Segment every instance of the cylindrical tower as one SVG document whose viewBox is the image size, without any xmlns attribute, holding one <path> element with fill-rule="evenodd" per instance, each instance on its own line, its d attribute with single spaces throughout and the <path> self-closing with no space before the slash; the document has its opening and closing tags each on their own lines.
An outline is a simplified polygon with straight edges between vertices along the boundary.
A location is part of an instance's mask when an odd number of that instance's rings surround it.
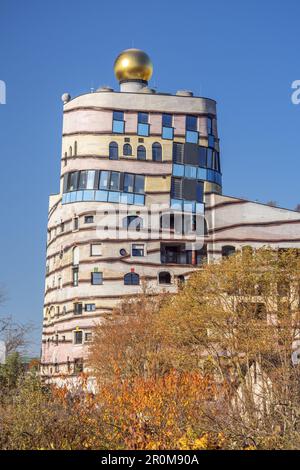
<svg viewBox="0 0 300 470">
<path fill-rule="evenodd" d="M 164 290 L 175 293 L 178 284 L 206 260 L 205 198 L 207 193 L 221 193 L 221 177 L 215 101 L 206 98 L 194 97 L 191 92 L 179 91 L 174 95 L 158 92 L 148 87 L 152 72 L 152 64 L 147 54 L 133 48 L 120 54 L 115 62 L 115 73 L 120 83 L 120 92 L 107 87 L 73 98 L 64 93 L 63 126 L 60 192 L 50 197 L 48 227 L 45 297 L 41 373 L 46 380 L 57 381 L 68 376 L 72 378 L 85 368 L 85 359 L 95 324 L 102 321 L 122 298 L 140 293 L 144 279 L 154 293 Z"/>
</svg>

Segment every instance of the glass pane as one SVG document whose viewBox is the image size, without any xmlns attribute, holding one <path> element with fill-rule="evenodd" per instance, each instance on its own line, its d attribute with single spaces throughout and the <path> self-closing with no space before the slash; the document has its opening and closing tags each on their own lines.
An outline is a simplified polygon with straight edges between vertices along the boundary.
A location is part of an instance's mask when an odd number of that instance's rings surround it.
<svg viewBox="0 0 300 470">
<path fill-rule="evenodd" d="M 183 177 L 184 175 L 184 165 L 173 164 L 173 174 L 174 176 Z"/>
<path fill-rule="evenodd" d="M 148 113 L 143 113 L 139 112 L 138 115 L 138 123 L 148 124 L 148 115 L 149 117 Z"/>
<path fill-rule="evenodd" d="M 86 189 L 87 185 L 87 183 L 88 171 L 81 171 L 80 174 L 79 179 L 79 183 L 78 188 L 81 189 Z"/>
<path fill-rule="evenodd" d="M 154 143 L 152 146 L 152 157 L 153 161 L 162 161 L 162 149 L 160 144 L 158 143 Z"/>
<path fill-rule="evenodd" d="M 197 204 L 193 201 L 184 201 L 183 204 L 183 208 L 184 212 L 195 212 L 195 204 Z"/>
<path fill-rule="evenodd" d="M 197 117 L 195 116 L 186 116 L 186 130 L 195 131 L 197 131 Z"/>
<path fill-rule="evenodd" d="M 119 190 L 120 188 L 120 173 L 118 172 L 111 172 L 110 183 L 110 184 L 109 188 L 113 190 Z"/>
<path fill-rule="evenodd" d="M 114 120 L 113 123 L 113 133 L 124 133 L 124 121 L 118 121 Z"/>
<path fill-rule="evenodd" d="M 147 124 L 143 124 L 139 123 L 138 126 L 138 135 L 143 136 L 148 136 L 149 134 L 149 125 Z"/>
<path fill-rule="evenodd" d="M 183 201 L 181 200 L 175 199 L 171 199 L 171 208 L 182 211 L 182 205 Z"/>
<path fill-rule="evenodd" d="M 144 146 L 139 146 L 137 150 L 137 159 L 140 160 L 146 160 L 146 150 Z"/>
<path fill-rule="evenodd" d="M 70 193 L 70 202 L 75 202 L 77 197 L 77 193 L 78 192 L 74 191 Z"/>
<path fill-rule="evenodd" d="M 106 191 L 95 191 L 95 200 L 97 201 L 106 202 L 108 197 L 108 192 Z"/>
<path fill-rule="evenodd" d="M 110 191 L 108 195 L 108 200 L 109 202 L 113 202 L 118 203 L 120 199 L 120 193 L 118 192 L 114 192 Z"/>
<path fill-rule="evenodd" d="M 196 190 L 197 194 L 197 202 L 203 202 L 203 183 L 198 181 Z"/>
<path fill-rule="evenodd" d="M 207 150 L 207 168 L 211 169 L 213 165 L 212 157 L 213 155 L 213 150 L 209 148 Z"/>
<path fill-rule="evenodd" d="M 113 114 L 113 118 L 114 120 L 123 121 L 124 119 L 124 112 L 122 111 L 114 111 Z"/>
<path fill-rule="evenodd" d="M 76 201 L 79 202 L 83 200 L 83 191 L 77 191 L 76 194 Z"/>
<path fill-rule="evenodd" d="M 199 166 L 203 167 L 204 169 L 206 166 L 206 156 L 207 148 L 205 147 L 200 146 L 199 149 Z"/>
<path fill-rule="evenodd" d="M 198 132 L 191 131 L 187 131 L 186 134 L 186 142 L 191 143 L 198 143 Z"/>
<path fill-rule="evenodd" d="M 143 195 L 139 195 L 135 194 L 134 197 L 134 204 L 137 205 L 144 205 L 145 197 Z"/>
<path fill-rule="evenodd" d="M 202 203 L 196 202 L 196 213 L 200 213 L 203 214 L 204 212 L 204 204 Z"/>
<path fill-rule="evenodd" d="M 197 175 L 197 168 L 195 167 L 186 165 L 185 168 L 185 177 L 189 178 L 196 179 Z"/>
<path fill-rule="evenodd" d="M 214 136 L 210 135 L 208 137 L 208 146 L 214 148 L 215 141 Z"/>
<path fill-rule="evenodd" d="M 175 142 L 173 145 L 173 161 L 177 163 L 183 163 L 184 145 L 184 144 Z"/>
<path fill-rule="evenodd" d="M 121 195 L 120 202 L 124 204 L 133 204 L 134 202 L 134 194 L 132 193 L 121 193 Z"/>
<path fill-rule="evenodd" d="M 88 171 L 87 179 L 87 183 L 86 188 L 89 189 L 94 189 L 95 172 L 94 170 L 89 170 L 91 171 Z"/>
<path fill-rule="evenodd" d="M 109 144 L 109 158 L 115 160 L 119 159 L 118 158 L 118 147 L 117 143 L 113 142 Z"/>
<path fill-rule="evenodd" d="M 172 127 L 172 117 L 174 117 L 170 114 L 163 114 L 162 117 L 162 125 L 166 127 Z"/>
<path fill-rule="evenodd" d="M 83 193 L 83 200 L 86 201 L 90 201 L 94 200 L 94 191 L 86 190 L 84 190 Z"/>
<path fill-rule="evenodd" d="M 162 132 L 162 136 L 165 140 L 166 139 L 172 140 L 173 138 L 173 128 L 169 127 L 163 127 Z"/>
<path fill-rule="evenodd" d="M 134 188 L 134 192 L 137 193 L 143 194 L 144 192 L 144 176 L 140 175 L 135 175 L 135 181 Z"/>
<path fill-rule="evenodd" d="M 101 171 L 100 176 L 99 185 L 99 189 L 106 189 L 108 188 L 109 174 L 111 172 L 107 171 Z"/>
<path fill-rule="evenodd" d="M 207 131 L 208 135 L 212 134 L 212 118 L 208 117 L 207 120 Z"/>
<path fill-rule="evenodd" d="M 124 191 L 127 192 L 133 192 L 134 179 L 134 175 L 125 173 L 124 176 Z"/>
<path fill-rule="evenodd" d="M 197 173 L 197 178 L 200 179 L 206 180 L 207 178 L 207 170 L 203 168 L 198 168 Z"/>
</svg>

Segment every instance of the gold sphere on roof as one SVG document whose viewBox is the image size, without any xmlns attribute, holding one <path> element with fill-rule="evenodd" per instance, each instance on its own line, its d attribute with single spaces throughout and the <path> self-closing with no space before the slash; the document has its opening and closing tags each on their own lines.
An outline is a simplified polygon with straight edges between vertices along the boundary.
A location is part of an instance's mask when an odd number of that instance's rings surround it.
<svg viewBox="0 0 300 470">
<path fill-rule="evenodd" d="M 140 80 L 147 81 L 151 78 L 153 70 L 153 66 L 151 61 L 148 55 L 144 51 L 137 49 L 127 49 L 120 53 L 116 59 L 114 65 L 114 72 L 116 77 L 119 81 L 132 80 Z"/>
</svg>

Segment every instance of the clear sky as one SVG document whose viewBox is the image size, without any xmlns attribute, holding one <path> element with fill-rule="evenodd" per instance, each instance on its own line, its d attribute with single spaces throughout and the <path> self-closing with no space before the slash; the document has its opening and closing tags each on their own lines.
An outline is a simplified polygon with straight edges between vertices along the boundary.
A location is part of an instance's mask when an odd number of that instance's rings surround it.
<svg viewBox="0 0 300 470">
<path fill-rule="evenodd" d="M 39 351 L 43 299 L 48 195 L 59 190 L 62 113 L 61 94 L 66 91 L 75 96 L 104 84 L 118 87 L 113 72 L 113 61 L 121 50 L 134 46 L 146 50 L 155 65 L 151 84 L 161 91 L 172 92 L 184 88 L 193 90 L 195 94 L 217 99 L 218 105 L 218 125 L 221 142 L 224 193 L 265 202 L 274 199 L 281 207 L 294 208 L 300 201 L 299 187 L 300 107 L 291 103 L 291 83 L 300 78 L 299 56 L 300 0 L 168 0 L 137 1 L 63 0 L 0 0 L 0 80 L 5 80 L 7 88 L 7 105 L 0 105 L 0 150 L 2 175 L 1 182 L 0 283 L 6 291 L 7 301 L 0 309 L 0 314 L 10 313 L 23 321 L 33 320 L 36 325 L 34 352 Z"/>
</svg>

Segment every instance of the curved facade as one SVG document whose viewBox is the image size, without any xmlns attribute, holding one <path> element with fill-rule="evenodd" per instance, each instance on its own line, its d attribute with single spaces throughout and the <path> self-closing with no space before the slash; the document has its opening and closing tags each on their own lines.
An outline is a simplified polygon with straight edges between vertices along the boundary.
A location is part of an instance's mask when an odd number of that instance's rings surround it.
<svg viewBox="0 0 300 470">
<path fill-rule="evenodd" d="M 94 325 L 105 317 L 123 297 L 142 292 L 144 280 L 153 293 L 163 291 L 176 292 L 178 283 L 182 281 L 208 257 L 203 243 L 205 199 L 206 193 L 221 192 L 221 175 L 215 101 L 182 92 L 177 95 L 154 93 L 145 82 L 131 80 L 127 83 L 122 82 L 121 91 L 117 92 L 106 89 L 69 99 L 69 94 L 64 96 L 60 192 L 50 197 L 48 229 L 45 298 L 41 373 L 47 379 L 76 374 L 85 369 L 85 360 Z M 200 229 L 196 230 L 196 221 Z"/>
</svg>

